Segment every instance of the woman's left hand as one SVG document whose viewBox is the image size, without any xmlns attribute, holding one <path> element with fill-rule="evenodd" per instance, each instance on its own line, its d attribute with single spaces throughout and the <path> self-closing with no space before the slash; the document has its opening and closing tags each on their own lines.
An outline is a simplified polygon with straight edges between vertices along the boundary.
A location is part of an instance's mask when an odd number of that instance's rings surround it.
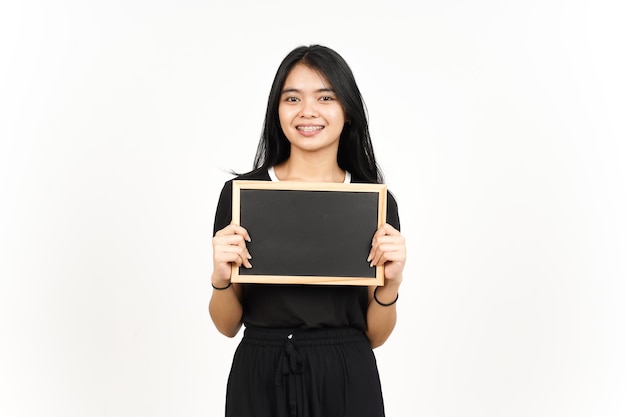
<svg viewBox="0 0 626 417">
<path fill-rule="evenodd" d="M 406 251 L 405 240 L 398 230 L 388 224 L 383 224 L 376 232 L 372 240 L 372 247 L 368 259 L 371 266 L 385 265 L 384 269 L 385 279 L 390 280 L 402 280 L 402 274 L 406 259 Z"/>
</svg>

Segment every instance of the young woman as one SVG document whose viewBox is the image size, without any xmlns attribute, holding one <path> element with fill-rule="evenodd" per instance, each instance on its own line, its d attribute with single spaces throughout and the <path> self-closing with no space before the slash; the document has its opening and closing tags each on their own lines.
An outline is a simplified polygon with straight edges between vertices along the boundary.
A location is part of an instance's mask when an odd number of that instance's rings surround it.
<svg viewBox="0 0 626 417">
<path fill-rule="evenodd" d="M 380 417 L 384 416 L 383 397 L 373 348 L 383 345 L 396 324 L 396 304 L 406 258 L 405 243 L 400 228 L 397 206 L 392 194 L 388 194 L 387 222 L 374 233 L 368 259 L 372 266 L 385 265 L 385 285 L 380 287 L 303 285 L 239 284 L 230 282 L 232 264 L 249 268 L 253 262 L 245 244 L 254 238 L 242 227 L 231 223 L 232 179 L 222 189 L 215 217 L 213 247 L 212 297 L 208 308 L 217 330 L 231 338 L 245 325 L 244 334 L 235 354 L 227 386 L 226 417 Z M 351 70 L 342 57 L 330 48 L 314 45 L 296 48 L 285 57 L 276 74 L 269 96 L 263 132 L 254 162 L 255 170 L 236 178 L 272 181 L 359 182 L 382 183 L 383 177 L 374 156 L 364 103 Z"/>
</svg>

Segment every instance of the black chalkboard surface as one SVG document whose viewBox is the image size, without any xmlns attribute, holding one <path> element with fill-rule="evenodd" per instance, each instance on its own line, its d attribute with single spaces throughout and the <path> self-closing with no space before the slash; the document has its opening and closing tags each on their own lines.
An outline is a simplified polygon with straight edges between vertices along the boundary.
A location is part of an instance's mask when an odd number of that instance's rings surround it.
<svg viewBox="0 0 626 417">
<path fill-rule="evenodd" d="M 386 218 L 386 202 L 387 190 L 385 184 L 348 184 L 330 183 L 249 181 L 235 180 L 233 184 L 233 222 L 247 228 L 252 241 L 246 244 L 252 256 L 252 269 L 233 266 L 232 282 L 362 285 L 384 285 L 384 267 L 370 267 L 367 261 L 373 235 Z"/>
</svg>

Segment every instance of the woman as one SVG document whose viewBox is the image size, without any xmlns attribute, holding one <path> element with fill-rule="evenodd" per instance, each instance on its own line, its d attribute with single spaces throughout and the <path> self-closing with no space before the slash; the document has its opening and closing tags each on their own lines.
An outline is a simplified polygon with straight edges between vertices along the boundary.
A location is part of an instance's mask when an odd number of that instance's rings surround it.
<svg viewBox="0 0 626 417">
<path fill-rule="evenodd" d="M 230 282 L 232 264 L 250 269 L 252 260 L 245 245 L 252 239 L 244 228 L 231 223 L 232 179 L 222 189 L 215 219 L 213 245 L 212 295 L 208 309 L 216 328 L 227 337 L 234 337 L 244 324 L 245 331 L 234 357 L 227 388 L 226 417 L 277 417 L 288 416 L 309 417 L 384 416 L 383 398 L 373 349 L 383 344 L 393 330 L 396 320 L 396 303 L 406 257 L 405 243 L 400 228 L 396 200 L 388 194 L 387 222 L 375 232 L 368 258 L 372 266 L 385 265 L 385 285 L 379 287 L 303 285 L 239 284 Z M 314 45 L 296 48 L 287 55 L 279 67 L 270 92 L 263 131 L 254 162 L 254 171 L 241 175 L 237 179 L 277 181 L 354 182 L 383 183 L 383 176 L 375 160 L 364 103 L 351 70 L 342 57 L 330 48 Z"/>
</svg>

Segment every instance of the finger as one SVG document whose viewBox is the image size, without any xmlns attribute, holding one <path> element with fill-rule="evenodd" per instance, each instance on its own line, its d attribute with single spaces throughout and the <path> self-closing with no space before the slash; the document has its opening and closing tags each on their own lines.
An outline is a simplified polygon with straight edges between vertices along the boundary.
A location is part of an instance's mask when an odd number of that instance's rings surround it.
<svg viewBox="0 0 626 417">
<path fill-rule="evenodd" d="M 373 249 L 370 265 L 372 266 L 377 265 L 381 265 L 389 261 L 398 261 L 404 259 L 406 255 L 405 246 L 401 243 L 392 242 L 393 243 L 378 244 L 374 250 Z"/>
<path fill-rule="evenodd" d="M 234 253 L 224 253 L 217 257 L 216 256 L 215 263 L 217 269 L 219 264 L 229 268 L 234 265 L 234 266 L 239 267 L 243 266 L 249 269 L 252 265 L 248 259 L 238 254 Z"/>
<path fill-rule="evenodd" d="M 372 261 L 370 265 L 372 267 L 384 266 L 388 265 L 392 263 L 404 264 L 405 260 L 401 254 L 392 252 L 393 253 L 386 253 L 382 255 L 378 258 Z"/>
<path fill-rule="evenodd" d="M 216 265 L 223 264 L 236 264 L 234 265 L 239 266 L 243 263 L 242 257 L 235 253 L 230 253 L 224 252 L 217 255 L 214 257 Z"/>
<path fill-rule="evenodd" d="M 234 234 L 230 234 L 228 235 L 216 236 L 212 239 L 215 245 L 222 245 L 245 246 L 245 241 L 243 236 Z"/>
<path fill-rule="evenodd" d="M 400 232 L 388 223 L 385 223 L 378 228 L 374 235 L 374 238 L 381 236 L 390 235 L 400 235 Z"/>
<path fill-rule="evenodd" d="M 374 238 L 370 252 L 368 256 L 367 260 L 370 261 L 374 258 L 376 253 L 377 253 L 381 250 L 381 246 L 386 245 L 390 248 L 393 246 L 396 246 L 404 248 L 405 246 L 405 238 L 401 235 L 386 235 L 382 236 L 378 236 Z M 391 248 L 387 250 L 392 250 Z"/>
<path fill-rule="evenodd" d="M 249 261 L 252 257 L 245 246 L 231 245 L 220 245 L 215 248 L 214 255 L 217 262 L 234 262 L 239 266 L 243 264 L 246 268 L 251 268 L 252 266 Z"/>
<path fill-rule="evenodd" d="M 403 237 L 402 236 L 399 231 L 389 224 L 385 223 L 386 224 L 381 225 L 374 234 L 371 245 L 372 247 L 368 256 L 367 261 L 370 261 L 373 257 L 376 250 L 376 246 L 378 241 L 389 235 L 391 239 L 397 236 Z"/>
<path fill-rule="evenodd" d="M 402 252 L 386 252 L 380 257 L 379 262 L 380 263 L 375 266 L 390 264 L 388 263 L 395 263 L 404 264 L 404 263 L 406 259 Z"/>
<path fill-rule="evenodd" d="M 243 227 L 237 224 L 231 223 L 231 224 L 220 230 L 214 236 L 238 235 L 242 236 L 246 241 L 250 242 L 251 239 L 247 230 Z"/>
<path fill-rule="evenodd" d="M 213 245 L 215 249 L 218 246 L 225 246 L 229 245 L 234 246 L 238 246 L 248 251 L 247 247 L 243 236 L 239 235 L 229 234 L 230 235 L 217 236 L 213 238 Z M 247 252 L 247 258 L 251 258 L 249 252 Z"/>
<path fill-rule="evenodd" d="M 215 245 L 214 248 L 214 258 L 220 259 L 218 253 L 235 253 L 239 255 L 242 259 L 243 264 L 248 267 L 250 267 L 248 260 L 252 259 L 252 256 L 245 245 Z"/>
<path fill-rule="evenodd" d="M 372 244 L 373 248 L 374 247 L 384 244 L 400 244 L 404 245 L 405 241 L 404 237 L 400 235 L 386 235 L 382 236 L 379 236 L 374 238 Z"/>
</svg>

